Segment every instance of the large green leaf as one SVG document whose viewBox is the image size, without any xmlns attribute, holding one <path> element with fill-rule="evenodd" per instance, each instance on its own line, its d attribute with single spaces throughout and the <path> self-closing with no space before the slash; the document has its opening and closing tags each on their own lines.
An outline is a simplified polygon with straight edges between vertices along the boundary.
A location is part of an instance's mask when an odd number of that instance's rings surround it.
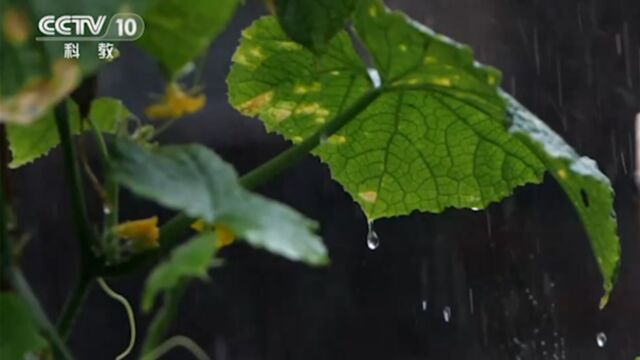
<svg viewBox="0 0 640 360">
<path fill-rule="evenodd" d="M 239 3 L 239 0 L 162 0 L 154 3 L 144 15 L 146 27 L 144 35 L 139 39 L 138 43 L 158 60 L 170 76 L 179 72 L 184 66 L 203 53 L 216 36 L 221 32 L 232 17 Z"/>
<path fill-rule="evenodd" d="M 12 155 L 11 168 L 16 168 L 29 163 L 48 153 L 52 149 L 60 143 L 53 111 L 49 111 L 43 118 L 38 121 L 28 125 L 12 124 L 7 125 L 7 134 Z M 115 133 L 119 125 L 130 116 L 130 112 L 124 106 L 120 100 L 109 98 L 101 98 L 93 101 L 91 105 L 89 117 L 94 121 L 99 130 L 108 133 Z M 90 130 L 89 123 L 82 126 L 78 106 L 72 101 L 68 101 L 68 113 L 70 125 L 73 134 L 80 134 L 82 130 Z"/>
<path fill-rule="evenodd" d="M 356 0 L 275 0 L 275 8 L 280 24 L 289 37 L 311 50 L 315 52 L 322 52 L 326 47 L 328 43 L 338 31 L 343 30 L 347 21 L 351 14 L 355 6 Z"/>
<path fill-rule="evenodd" d="M 12 293 L 2 292 L 0 295 L 0 359 L 25 359 L 27 354 L 41 350 L 46 346 L 46 341 L 39 335 L 38 330 L 29 312 L 29 310 L 19 297 Z"/>
<path fill-rule="evenodd" d="M 264 249 L 292 260 L 299 260 L 315 265 L 325 264 L 328 260 L 325 248 L 320 238 L 312 232 L 316 224 L 288 207 L 249 192 L 239 185 L 236 171 L 212 151 L 200 145 L 168 146 L 147 150 L 128 141 L 118 140 L 115 144 L 113 153 L 112 170 L 117 180 L 138 195 L 155 201 L 164 206 L 184 212 L 194 218 L 199 218 L 210 224 L 224 224 L 239 238 L 243 239 L 253 246 Z"/>
<path fill-rule="evenodd" d="M 514 98 L 504 94 L 509 104 L 509 115 L 512 120 L 511 132 L 520 138 L 534 151 L 544 163 L 549 172 L 561 186 L 577 211 L 588 235 L 600 269 L 603 275 L 605 294 L 601 302 L 601 307 L 605 306 L 616 279 L 620 262 L 620 246 L 617 231 L 617 222 L 613 204 L 614 193 L 609 180 L 598 168 L 597 164 L 592 159 L 578 155 L 566 142 L 543 122 L 521 105 Z"/>
<path fill-rule="evenodd" d="M 146 282 L 142 302 L 142 307 L 144 311 L 148 311 L 152 309 L 156 298 L 159 293 L 173 288 L 183 281 L 192 278 L 206 279 L 208 271 L 213 264 L 216 247 L 216 238 L 214 234 L 210 232 L 204 232 L 189 240 L 185 243 L 174 249 L 169 259 L 155 267 L 149 276 Z"/>
<path fill-rule="evenodd" d="M 385 39 L 378 33 L 363 36 L 373 58 L 382 63 L 380 73 L 387 90 L 356 118 L 321 145 L 315 152 L 330 166 L 333 175 L 357 201 L 370 219 L 407 214 L 415 210 L 439 212 L 448 207 L 481 208 L 510 194 L 515 186 L 540 181 L 545 168 L 535 154 L 507 132 L 504 102 L 497 92 L 497 71 L 473 63 L 470 50 L 415 26 L 400 14 L 390 14 L 376 2 L 362 1 L 371 4 L 356 11 L 356 29 L 363 32 L 375 26 L 365 21 L 364 16 L 381 23 L 388 35 L 390 45 L 369 44 L 369 38 Z M 295 142 L 307 137 L 373 87 L 366 70 L 345 32 L 339 33 L 330 44 L 326 53 L 317 58 L 309 51 L 291 42 L 272 17 L 265 17 L 245 31 L 228 80 L 231 103 L 246 114 L 260 116 L 269 130 L 282 134 Z"/>
<path fill-rule="evenodd" d="M 470 48 L 437 34 L 409 19 L 402 13 L 389 11 L 379 0 L 360 0 L 353 18 L 354 27 L 374 63 L 375 70 L 368 70 L 357 54 L 347 33 L 339 32 L 329 44 L 326 52 L 317 56 L 291 40 L 273 17 L 264 17 L 244 31 L 228 80 L 230 103 L 246 115 L 258 115 L 269 130 L 280 134 L 296 143 L 308 137 L 378 86 L 379 97 L 336 133 L 326 139 L 314 152 L 330 167 L 333 176 L 361 206 L 369 219 L 402 215 L 415 211 L 441 212 L 446 208 L 482 208 L 511 194 L 515 187 L 529 183 L 540 183 L 546 170 L 557 173 L 557 164 L 549 159 L 556 155 L 546 147 L 533 146 L 529 138 L 509 132 L 510 119 L 507 115 L 507 99 L 499 92 L 500 72 L 475 62 Z M 596 253 L 607 265 L 601 267 L 609 292 L 619 254 L 617 234 L 611 226 L 612 192 L 598 192 L 604 201 L 592 203 L 591 215 L 585 218 L 574 189 L 585 187 L 575 177 L 565 179 L 563 186 L 587 225 Z M 609 188 L 602 176 L 592 176 L 596 187 Z M 606 237 L 597 233 L 598 224 L 607 224 Z M 555 133 L 554 138 L 570 149 Z"/>
</svg>

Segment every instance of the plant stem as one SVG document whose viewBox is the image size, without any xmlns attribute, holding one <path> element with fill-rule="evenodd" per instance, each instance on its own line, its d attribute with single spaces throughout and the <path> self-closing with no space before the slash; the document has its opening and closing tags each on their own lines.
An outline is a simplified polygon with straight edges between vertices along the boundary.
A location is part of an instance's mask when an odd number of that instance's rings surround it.
<svg viewBox="0 0 640 360">
<path fill-rule="evenodd" d="M 13 259 L 13 249 L 8 237 L 8 222 L 7 209 L 8 205 L 5 192 L 5 168 L 6 164 L 2 160 L 0 163 L 0 289 L 4 288 L 5 282 L 10 282 L 9 275 L 11 270 Z M 2 131 L 0 131 L 0 136 L 4 137 L 4 125 L 2 125 Z M 0 151 L 4 151 L 1 148 Z"/>
<path fill-rule="evenodd" d="M 57 359 L 72 360 L 73 356 L 72 355 L 62 340 L 55 328 L 49 320 L 46 314 L 40 305 L 36 297 L 33 293 L 30 287 L 20 271 L 16 269 L 12 269 L 11 272 L 12 283 L 16 291 L 21 297 L 31 311 L 31 315 L 38 325 L 40 329 L 50 341 Z"/>
<path fill-rule="evenodd" d="M 87 119 L 92 129 L 98 145 L 99 154 L 101 159 L 105 186 L 104 186 L 106 197 L 103 201 L 104 223 L 104 228 L 102 248 L 103 252 L 107 252 L 107 258 L 114 242 L 118 240 L 112 230 L 117 226 L 119 219 L 119 186 L 108 169 L 109 161 L 109 152 L 105 141 L 99 129 L 91 117 Z"/>
<path fill-rule="evenodd" d="M 86 273 L 81 273 L 80 277 L 73 290 L 66 302 L 57 324 L 58 330 L 60 335 L 63 339 L 67 339 L 70 334 L 74 322 L 90 290 L 93 280 L 93 276 L 87 276 Z"/>
<path fill-rule="evenodd" d="M 66 102 L 62 102 L 56 106 L 54 111 L 57 128 L 63 152 L 66 175 L 71 187 L 70 196 L 73 216 L 73 220 L 76 226 L 76 231 L 79 238 L 82 252 L 82 260 L 87 261 L 93 257 L 91 247 L 93 240 L 86 210 L 84 194 L 84 190 L 77 160 L 77 152 L 71 136 L 71 131 L 69 122 Z"/>
<path fill-rule="evenodd" d="M 155 315 L 147 331 L 141 350 L 141 357 L 151 352 L 163 341 L 164 337 L 177 313 L 182 296 L 186 290 L 187 282 L 183 281 L 165 294 L 163 305 L 161 309 Z"/>
<path fill-rule="evenodd" d="M 293 165 L 321 143 L 322 140 L 327 138 L 343 127 L 371 104 L 381 93 L 381 89 L 373 89 L 367 93 L 343 112 L 339 114 L 309 137 L 302 142 L 288 149 L 240 178 L 240 183 L 248 189 L 252 189 L 258 186 L 277 175 L 287 168 Z"/>
<path fill-rule="evenodd" d="M 85 299 L 91 283 L 95 276 L 94 272 L 97 262 L 91 248 L 94 241 L 87 215 L 84 194 L 84 190 L 77 160 L 77 154 L 75 146 L 72 140 L 66 102 L 62 102 L 55 107 L 54 113 L 64 158 L 66 176 L 71 188 L 70 194 L 73 218 L 76 229 L 76 234 L 80 242 L 80 273 L 78 283 L 68 299 L 58 322 L 58 328 L 64 339 L 68 336 L 74 321 Z"/>
</svg>

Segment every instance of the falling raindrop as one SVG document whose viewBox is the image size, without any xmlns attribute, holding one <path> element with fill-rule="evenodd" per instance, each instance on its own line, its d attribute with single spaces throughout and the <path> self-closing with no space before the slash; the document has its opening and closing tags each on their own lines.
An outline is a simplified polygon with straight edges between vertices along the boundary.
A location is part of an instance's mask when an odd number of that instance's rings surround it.
<svg viewBox="0 0 640 360">
<path fill-rule="evenodd" d="M 373 221 L 369 221 L 368 224 L 367 245 L 370 250 L 374 250 L 378 248 L 380 244 L 380 240 L 377 234 L 373 228 Z"/>
<path fill-rule="evenodd" d="M 108 205 L 104 205 L 103 208 L 103 214 L 106 215 L 110 215 L 112 211 L 111 207 Z"/>
<path fill-rule="evenodd" d="M 535 26 L 533 30 L 534 48 L 534 56 L 536 67 L 536 71 L 538 75 L 540 75 L 541 69 L 541 64 L 540 53 L 538 35 L 538 31 L 536 27 Z"/>
<path fill-rule="evenodd" d="M 607 337 L 605 333 L 603 332 L 599 332 L 596 337 L 596 340 L 597 344 L 600 348 L 604 347 L 607 341 Z"/>
<path fill-rule="evenodd" d="M 444 321 L 448 323 L 450 321 L 451 317 L 451 309 L 449 306 L 445 306 L 442 312 Z"/>
<path fill-rule="evenodd" d="M 426 311 L 428 306 L 427 300 L 422 300 L 421 305 L 423 311 Z"/>
</svg>

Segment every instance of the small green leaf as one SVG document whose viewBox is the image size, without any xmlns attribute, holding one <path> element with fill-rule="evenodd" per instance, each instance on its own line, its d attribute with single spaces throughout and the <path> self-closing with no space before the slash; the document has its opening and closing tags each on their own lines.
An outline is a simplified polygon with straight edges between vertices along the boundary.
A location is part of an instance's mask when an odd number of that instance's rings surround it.
<svg viewBox="0 0 640 360">
<path fill-rule="evenodd" d="M 176 286 L 183 280 L 191 278 L 206 279 L 209 268 L 212 266 L 216 249 L 216 239 L 214 234 L 210 232 L 205 232 L 196 236 L 173 250 L 169 259 L 155 267 L 146 281 L 142 302 L 142 307 L 145 312 L 150 311 L 154 305 L 155 299 L 160 292 L 169 290 Z"/>
<path fill-rule="evenodd" d="M 88 117 L 96 124 L 96 125 L 101 131 L 113 134 L 117 132 L 122 124 L 128 119 L 132 117 L 132 113 L 126 108 L 121 100 L 113 98 L 104 97 L 93 100 Z"/>
<path fill-rule="evenodd" d="M 48 153 L 60 143 L 53 111 L 49 111 L 43 118 L 29 125 L 13 124 L 7 124 L 7 134 L 12 155 L 12 160 L 8 167 L 16 168 L 29 163 Z M 91 105 L 90 116 L 101 131 L 108 133 L 115 133 L 119 124 L 130 116 L 130 112 L 126 109 L 120 100 L 108 98 L 101 98 L 93 101 Z M 80 134 L 82 128 L 78 106 L 72 101 L 67 101 L 68 113 L 71 130 L 74 135 Z M 85 130 L 89 130 L 89 124 L 84 124 Z"/>
<path fill-rule="evenodd" d="M 311 50 L 317 53 L 324 51 L 330 41 L 339 31 L 344 29 L 345 25 L 355 6 L 356 0 L 275 0 L 275 8 L 278 19 L 282 27 L 289 37 L 299 43 Z"/>
<path fill-rule="evenodd" d="M 12 156 L 12 160 L 8 167 L 12 168 L 16 168 L 29 163 L 44 155 L 48 154 L 50 150 L 56 147 L 60 142 L 53 111 L 49 111 L 43 118 L 29 125 L 11 124 L 7 124 L 7 135 Z M 72 133 L 77 134 L 80 128 L 80 116 L 78 106 L 72 101 L 67 102 L 69 121 Z"/>
<path fill-rule="evenodd" d="M 321 239 L 311 231 L 316 228 L 316 224 L 288 207 L 247 191 L 239 184 L 235 170 L 212 151 L 200 145 L 168 146 L 147 150 L 133 143 L 118 139 L 112 152 L 112 170 L 116 179 L 136 194 L 172 209 L 183 211 L 191 217 L 201 219 L 210 224 L 223 223 L 239 238 L 254 246 L 288 258 L 320 266 L 328 261 L 326 251 Z"/>
<path fill-rule="evenodd" d="M 620 263 L 620 245 L 617 230 L 617 222 L 614 207 L 614 193 L 609 180 L 598 168 L 597 164 L 592 159 L 578 155 L 566 142 L 543 122 L 507 94 L 503 94 L 509 105 L 509 115 L 512 120 L 511 132 L 517 136 L 535 152 L 544 163 L 550 173 L 561 186 L 575 208 L 589 237 L 593 251 L 603 277 L 603 287 L 605 292 L 602 298 L 601 307 L 605 306 L 617 277 Z"/>
<path fill-rule="evenodd" d="M 137 42 L 147 51 L 162 65 L 169 75 L 174 75 L 195 58 L 201 55 L 215 38 L 225 27 L 234 14 L 240 0 L 192 0 L 188 1 L 176 0 L 162 0 L 154 3 L 144 16 L 146 28 L 144 34 Z"/>
<path fill-rule="evenodd" d="M 345 31 L 341 31 L 329 42 L 326 52 L 318 55 L 292 42 L 273 17 L 263 17 L 246 29 L 233 59 L 232 69 L 228 78 L 230 103 L 246 115 L 259 116 L 268 129 L 296 143 L 309 137 L 376 87 L 380 87 L 380 96 L 343 127 L 324 141 L 314 151 L 330 168 L 333 176 L 360 205 L 370 220 L 408 214 L 416 210 L 438 213 L 449 207 L 462 208 L 482 208 L 511 194 L 515 187 L 531 183 L 540 183 L 547 169 L 557 178 L 581 216 L 605 280 L 605 300 L 611 290 L 619 260 L 619 243 L 613 211 L 613 194 L 608 181 L 591 160 L 579 157 L 561 138 L 546 127 L 534 122 L 498 89 L 501 77 L 498 70 L 476 63 L 470 48 L 431 31 L 399 12 L 389 11 L 380 0 L 359 0 L 353 18 L 354 27 L 375 65 L 375 69 L 366 69 Z"/>
<path fill-rule="evenodd" d="M 22 359 L 26 358 L 27 354 L 42 350 L 47 344 L 45 340 L 40 336 L 31 316 L 29 310 L 19 297 L 12 293 L 2 292 L 0 295 L 0 330 L 2 331 L 0 335 L 0 359 Z"/>
</svg>

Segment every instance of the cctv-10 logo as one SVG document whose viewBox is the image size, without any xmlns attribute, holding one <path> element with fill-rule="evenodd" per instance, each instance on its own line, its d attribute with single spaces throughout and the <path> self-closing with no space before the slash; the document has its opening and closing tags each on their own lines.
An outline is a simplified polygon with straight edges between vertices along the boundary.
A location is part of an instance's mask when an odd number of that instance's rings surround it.
<svg viewBox="0 0 640 360">
<path fill-rule="evenodd" d="M 38 27 L 41 35 L 35 39 L 42 41 L 133 41 L 138 39 L 144 33 L 144 21 L 139 15 L 132 13 L 118 13 L 111 17 L 105 32 L 104 28 L 108 17 L 104 15 L 93 16 L 89 15 L 60 15 L 62 16 L 48 15 L 44 16 L 39 20 Z"/>
</svg>

